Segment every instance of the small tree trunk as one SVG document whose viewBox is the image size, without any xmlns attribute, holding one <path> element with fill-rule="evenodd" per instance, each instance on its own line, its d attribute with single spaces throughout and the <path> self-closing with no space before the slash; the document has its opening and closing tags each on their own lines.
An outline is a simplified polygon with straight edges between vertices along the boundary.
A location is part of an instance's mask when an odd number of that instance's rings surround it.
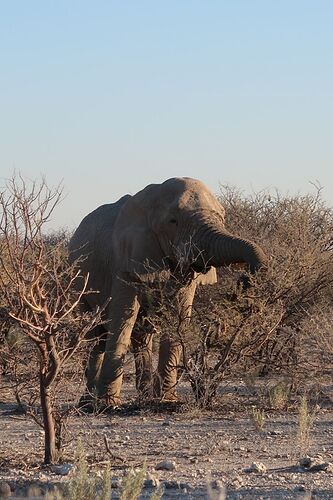
<svg viewBox="0 0 333 500">
<path fill-rule="evenodd" d="M 48 464 L 56 462 L 58 458 L 58 451 L 56 447 L 55 422 L 54 422 L 52 405 L 50 391 L 50 387 L 46 383 L 44 374 L 42 369 L 40 375 L 40 394 L 43 417 L 44 429 L 45 434 L 44 439 L 44 463 Z"/>
</svg>

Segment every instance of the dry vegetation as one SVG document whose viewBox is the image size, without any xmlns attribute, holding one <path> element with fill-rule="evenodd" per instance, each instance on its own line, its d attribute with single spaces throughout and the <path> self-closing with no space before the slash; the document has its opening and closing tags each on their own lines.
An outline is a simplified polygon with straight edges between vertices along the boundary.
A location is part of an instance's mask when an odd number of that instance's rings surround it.
<svg viewBox="0 0 333 500">
<path fill-rule="evenodd" d="M 269 256 L 269 268 L 250 278 L 251 287 L 244 291 L 238 280 L 243 270 L 231 268 L 220 269 L 218 284 L 198 289 L 190 323 L 181 314 L 174 294 L 181 285 L 176 278 L 172 284 L 156 283 L 145 291 L 152 298 L 149 313 L 149 327 L 155 330 L 154 346 L 158 344 L 159 331 L 165 331 L 182 346 L 181 380 L 192 388 L 191 412 L 195 408 L 214 410 L 217 400 L 221 397 L 220 388 L 231 380 L 243 380 L 252 387 L 260 377 L 270 380 L 265 396 L 250 413 L 254 427 L 261 433 L 266 425 L 266 410 L 286 411 L 292 396 L 300 397 L 298 438 L 300 448 L 306 448 L 314 416 L 311 390 L 316 386 L 317 404 L 321 388 L 333 376 L 333 258 L 333 210 L 322 201 L 320 188 L 312 195 L 294 197 L 263 193 L 247 196 L 233 189 L 222 187 L 220 199 L 226 210 L 227 229 L 260 244 Z M 44 183 L 29 188 L 14 177 L 0 195 L 0 281 L 1 333 L 0 356 L 1 369 L 0 390 L 10 388 L 14 397 L 26 414 L 38 421 L 46 433 L 44 461 L 54 463 L 61 455 L 64 417 L 74 411 L 79 398 L 78 383 L 82 381 L 84 361 L 89 347 L 84 340 L 86 332 L 100 319 L 100 315 L 82 315 L 78 307 L 79 299 L 85 291 L 85 282 L 79 289 L 73 285 L 78 276 L 75 267 L 66 263 L 66 234 L 45 235 L 45 224 L 60 198 L 59 191 L 51 192 Z M 146 412 L 150 402 L 144 402 Z"/>
<path fill-rule="evenodd" d="M 57 462 L 62 443 L 62 419 L 57 412 L 55 397 L 56 384 L 63 375 L 66 366 L 85 341 L 86 333 L 100 321 L 99 310 L 94 314 L 81 314 L 79 307 L 80 300 L 86 292 L 87 278 L 81 280 L 76 265 L 68 265 L 66 246 L 63 238 L 44 237 L 43 230 L 55 207 L 60 202 L 61 190 L 51 191 L 43 180 L 40 184 L 34 183 L 28 187 L 22 178 L 13 178 L 8 183 L 5 190 L 0 195 L 0 289 L 3 321 L 1 328 L 5 335 L 8 331 L 11 337 L 7 341 L 7 356 L 13 369 L 15 396 L 21 407 L 43 427 L 45 434 L 45 463 Z M 33 379 L 38 373 L 39 396 L 42 412 L 42 419 L 36 410 L 36 395 Z"/>
</svg>

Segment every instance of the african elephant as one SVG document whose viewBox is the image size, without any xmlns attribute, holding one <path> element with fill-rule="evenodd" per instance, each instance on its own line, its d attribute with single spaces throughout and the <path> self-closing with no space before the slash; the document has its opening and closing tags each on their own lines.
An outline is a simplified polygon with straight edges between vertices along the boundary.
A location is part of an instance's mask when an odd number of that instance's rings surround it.
<svg viewBox="0 0 333 500">
<path fill-rule="evenodd" d="M 103 304 L 111 297 L 105 312 L 107 323 L 107 332 L 100 327 L 92 335 L 99 335 L 101 339 L 92 352 L 87 367 L 87 391 L 96 388 L 99 397 L 111 405 L 119 404 L 123 373 L 124 357 L 132 340 L 137 358 L 137 365 L 141 363 L 149 379 L 150 363 L 151 337 L 135 325 L 141 307 L 137 286 L 138 281 L 148 281 L 167 276 L 180 264 L 187 277 L 178 295 L 179 302 L 184 311 L 185 316 L 189 316 L 196 287 L 199 281 L 211 283 L 216 281 L 215 267 L 238 262 L 246 263 L 248 272 L 254 273 L 267 263 L 267 257 L 261 248 L 253 242 L 235 236 L 226 231 L 224 224 L 224 208 L 201 181 L 185 177 L 169 179 L 160 184 L 149 185 L 134 196 L 127 195 L 114 203 L 101 206 L 84 218 L 70 241 L 70 251 L 73 260 L 85 254 L 81 267 L 84 273 L 89 273 L 89 289 L 98 290 L 99 294 L 89 294 L 85 296 L 84 308 L 90 309 Z M 181 355 L 181 347 L 165 335 L 161 340 L 158 370 L 160 382 L 158 389 L 159 396 L 172 394 L 177 378 L 177 368 Z"/>
</svg>

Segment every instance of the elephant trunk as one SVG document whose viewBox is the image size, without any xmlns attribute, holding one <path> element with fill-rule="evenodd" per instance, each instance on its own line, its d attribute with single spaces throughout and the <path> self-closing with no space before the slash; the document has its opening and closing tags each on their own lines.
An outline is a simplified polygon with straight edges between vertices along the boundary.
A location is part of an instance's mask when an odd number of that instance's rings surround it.
<svg viewBox="0 0 333 500">
<path fill-rule="evenodd" d="M 267 265 L 267 257 L 261 248 L 251 241 L 237 237 L 224 230 L 218 229 L 206 228 L 199 237 L 198 242 L 198 248 L 202 250 L 201 258 L 206 264 L 218 267 L 235 263 L 245 263 L 250 272 L 254 273 L 262 267 Z"/>
</svg>

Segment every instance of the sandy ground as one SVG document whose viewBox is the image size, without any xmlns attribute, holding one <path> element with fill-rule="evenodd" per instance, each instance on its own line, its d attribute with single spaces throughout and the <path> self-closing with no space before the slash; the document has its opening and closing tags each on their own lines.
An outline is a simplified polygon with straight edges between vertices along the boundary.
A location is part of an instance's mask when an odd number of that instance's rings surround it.
<svg viewBox="0 0 333 500">
<path fill-rule="evenodd" d="M 120 496 L 122 478 L 131 469 L 146 467 L 148 480 L 141 498 L 149 498 L 153 490 L 152 483 L 158 481 L 164 484 L 163 499 L 180 498 L 184 499 L 219 498 L 218 493 L 224 486 L 227 499 L 244 499 L 333 498 L 333 469 L 319 472 L 310 472 L 299 465 L 298 460 L 305 450 L 300 450 L 300 444 L 297 434 L 299 426 L 296 406 L 280 411 L 265 408 L 266 421 L 262 431 L 256 430 L 251 415 L 252 406 L 261 402 L 262 389 L 248 388 L 241 380 L 227 386 L 211 411 L 203 411 L 193 408 L 188 404 L 162 408 L 154 411 L 129 405 L 117 413 L 96 416 L 76 415 L 68 419 L 68 441 L 63 457 L 65 463 L 72 462 L 79 437 L 86 449 L 91 475 L 101 475 L 106 463 L 110 459 L 104 440 L 106 436 L 111 451 L 117 458 L 111 459 L 113 484 L 112 499 Z M 30 419 L 15 413 L 16 405 L 9 393 L 2 393 L 0 399 L 0 481 L 8 482 L 15 496 L 26 496 L 29 485 L 38 484 L 43 494 L 52 485 L 69 480 L 73 471 L 62 477 L 56 470 L 39 466 L 43 456 L 43 431 Z M 333 463 L 333 419 L 332 388 L 327 387 L 317 402 L 317 408 L 307 452 L 311 457 L 320 456 L 319 461 Z M 134 397 L 133 380 L 125 382 L 123 399 L 130 402 Z M 156 466 L 163 460 L 174 462 L 174 471 L 156 470 Z M 247 472 L 253 462 L 262 463 L 266 468 L 265 472 Z M 212 486 L 212 492 L 210 497 L 206 488 L 209 482 Z M 184 388 L 184 399 L 188 388 Z"/>
</svg>

